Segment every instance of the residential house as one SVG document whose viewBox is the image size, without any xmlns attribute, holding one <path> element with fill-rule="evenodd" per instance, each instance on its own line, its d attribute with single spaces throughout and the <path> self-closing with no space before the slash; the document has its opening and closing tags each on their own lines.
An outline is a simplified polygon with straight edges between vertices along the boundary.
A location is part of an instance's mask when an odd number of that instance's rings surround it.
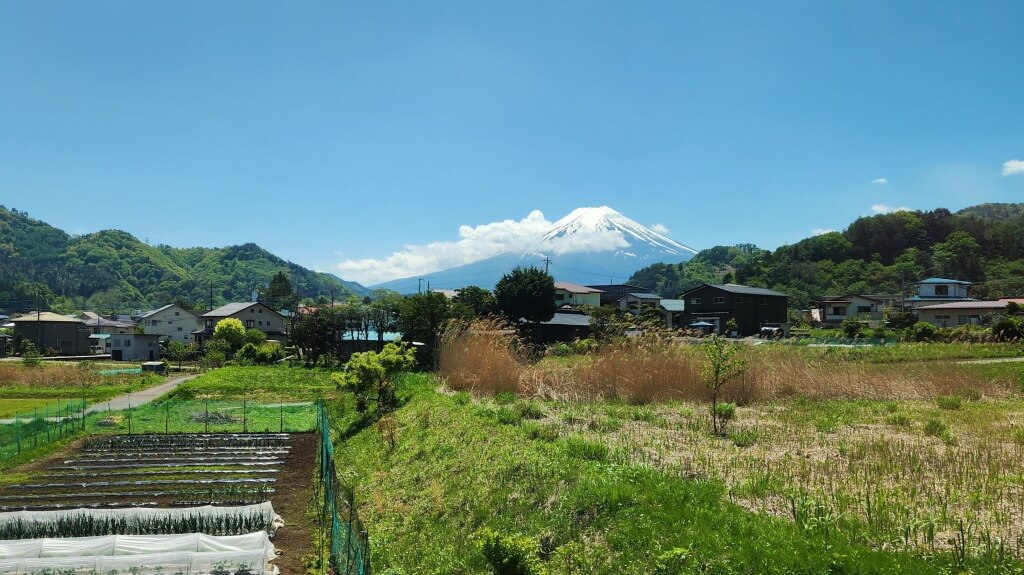
<svg viewBox="0 0 1024 575">
<path fill-rule="evenodd" d="M 12 320 L 14 327 L 14 336 L 23 338 L 33 343 L 39 352 L 45 355 L 52 350 L 56 355 L 71 356 L 82 356 L 90 354 L 89 330 L 80 319 L 49 312 L 39 312 L 21 316 Z"/>
<path fill-rule="evenodd" d="M 602 290 L 595 288 L 580 285 L 568 282 L 555 281 L 555 302 L 557 307 L 561 308 L 565 306 L 576 307 L 587 305 L 597 307 L 601 305 L 601 298 Z"/>
<path fill-rule="evenodd" d="M 1024 299 L 1011 299 L 1007 298 L 994 301 L 960 301 L 926 305 L 917 308 L 918 320 L 924 322 L 930 323 L 938 327 L 953 327 L 963 325 L 989 325 L 993 319 L 1004 314 L 1010 302 L 1024 303 Z"/>
<path fill-rule="evenodd" d="M 965 281 L 933 277 L 916 283 L 918 291 L 916 295 L 909 297 L 907 301 L 913 309 L 934 304 L 962 301 L 975 301 L 967 295 L 971 283 Z"/>
<path fill-rule="evenodd" d="M 175 304 L 169 304 L 143 314 L 139 318 L 144 334 L 159 335 L 162 341 L 176 341 L 187 344 L 194 341 L 193 332 L 203 327 L 198 315 Z"/>
<path fill-rule="evenodd" d="M 559 342 L 568 342 L 589 337 L 591 333 L 590 316 L 581 313 L 561 312 L 556 312 L 551 320 L 539 323 L 531 328 L 531 338 L 535 343 L 544 344 Z"/>
<path fill-rule="evenodd" d="M 608 284 L 606 285 L 589 285 L 585 287 L 601 290 L 600 297 L 600 306 L 610 306 L 619 307 L 619 300 L 629 293 L 641 293 L 649 291 L 645 288 L 629 284 Z"/>
<path fill-rule="evenodd" d="M 757 334 L 762 326 L 782 326 L 785 330 L 788 326 L 787 312 L 788 306 L 788 296 L 770 289 L 731 284 L 718 285 L 704 284 L 684 292 L 680 297 L 685 301 L 685 310 L 682 314 L 682 320 L 685 325 L 707 323 L 711 324 L 711 332 L 722 334 L 729 319 L 735 320 L 740 335 L 745 336 Z"/>
<path fill-rule="evenodd" d="M 878 305 L 878 312 L 895 311 L 903 311 L 905 296 L 902 294 L 861 294 L 866 298 L 876 301 Z"/>
<path fill-rule="evenodd" d="M 864 295 L 848 295 L 844 296 L 828 296 L 822 302 L 822 316 L 827 324 L 838 324 L 848 318 L 852 317 L 860 319 L 877 321 L 882 319 L 882 302 Z"/>
<path fill-rule="evenodd" d="M 665 313 L 666 327 L 670 328 L 683 327 L 681 323 L 683 314 L 685 311 L 685 300 L 681 299 L 662 299 L 659 303 L 661 310 Z"/>
<path fill-rule="evenodd" d="M 117 334 L 130 334 L 136 332 L 136 324 L 102 317 L 92 312 L 84 312 L 78 315 L 90 332 L 89 338 L 91 342 L 90 351 L 94 354 L 111 354 L 110 336 Z"/>
<path fill-rule="evenodd" d="M 662 298 L 656 294 L 645 292 L 631 292 L 626 294 L 618 300 L 618 305 L 619 309 L 635 312 L 639 312 L 643 307 L 657 309 Z"/>
<path fill-rule="evenodd" d="M 286 320 L 281 314 L 259 302 L 241 302 L 227 304 L 200 316 L 201 327 L 192 333 L 197 342 L 202 342 L 212 336 L 216 325 L 219 321 L 229 318 L 239 319 L 246 329 L 257 329 L 267 334 L 268 340 L 278 341 L 283 344 L 287 342 Z"/>
<path fill-rule="evenodd" d="M 160 335 L 154 334 L 140 334 L 139 333 L 110 334 L 107 339 L 112 361 L 155 361 L 160 359 Z"/>
</svg>

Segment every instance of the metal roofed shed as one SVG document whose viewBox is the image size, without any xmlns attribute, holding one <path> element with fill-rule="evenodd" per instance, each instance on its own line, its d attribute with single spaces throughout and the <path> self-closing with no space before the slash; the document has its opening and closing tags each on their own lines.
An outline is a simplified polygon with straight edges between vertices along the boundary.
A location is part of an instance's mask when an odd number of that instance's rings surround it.
<svg viewBox="0 0 1024 575">
<path fill-rule="evenodd" d="M 662 299 L 660 302 L 661 307 L 665 310 L 671 312 L 681 312 L 685 311 L 685 300 L 681 299 Z"/>
<path fill-rule="evenodd" d="M 603 293 L 603 291 L 594 287 L 580 285 L 569 282 L 559 281 L 554 282 L 555 289 L 560 289 L 572 293 L 584 294 L 599 293 Z"/>
</svg>

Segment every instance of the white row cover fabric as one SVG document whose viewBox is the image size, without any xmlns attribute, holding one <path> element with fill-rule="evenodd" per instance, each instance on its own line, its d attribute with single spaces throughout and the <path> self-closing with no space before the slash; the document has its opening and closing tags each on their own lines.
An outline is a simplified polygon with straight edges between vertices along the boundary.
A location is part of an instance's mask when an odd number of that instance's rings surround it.
<svg viewBox="0 0 1024 575">
<path fill-rule="evenodd" d="M 40 558 L 0 560 L 0 575 L 48 575 L 56 573 L 63 575 L 203 575 L 223 574 L 238 575 L 275 575 L 278 569 L 269 565 L 262 550 L 246 551 L 196 553 L 184 552 L 121 556 Z"/>
<path fill-rule="evenodd" d="M 211 536 L 199 533 L 176 535 L 116 535 L 95 537 L 53 538 L 26 540 L 0 540 L 0 559 L 100 556 L 126 556 L 146 554 L 178 552 L 226 552 L 262 550 L 267 561 L 276 557 L 276 551 L 265 530 L 244 535 L 232 536 Z"/>
<path fill-rule="evenodd" d="M 37 527 L 68 520 L 89 519 L 99 522 L 107 520 L 126 520 L 136 523 L 165 523 L 169 521 L 199 518 L 208 520 L 246 516 L 261 516 L 267 532 L 272 533 L 284 525 L 282 518 L 274 512 L 272 505 L 269 501 L 260 504 L 224 507 L 207 506 L 178 508 L 129 508 L 95 509 L 82 508 L 48 511 L 21 511 L 0 513 L 0 527 L 11 525 L 19 526 L 29 533 L 33 533 Z"/>
</svg>

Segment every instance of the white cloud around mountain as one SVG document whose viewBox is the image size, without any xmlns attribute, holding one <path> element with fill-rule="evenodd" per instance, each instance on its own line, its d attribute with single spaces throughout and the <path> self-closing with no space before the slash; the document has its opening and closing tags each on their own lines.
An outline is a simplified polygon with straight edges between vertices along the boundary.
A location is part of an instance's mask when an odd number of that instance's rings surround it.
<svg viewBox="0 0 1024 575">
<path fill-rule="evenodd" d="M 888 184 L 888 179 L 886 178 L 879 178 L 872 180 L 872 184 L 879 185 L 883 185 Z"/>
<path fill-rule="evenodd" d="M 651 230 L 657 233 L 665 235 L 671 232 L 665 225 L 660 223 L 656 223 L 650 227 Z"/>
<path fill-rule="evenodd" d="M 871 210 L 873 214 L 884 214 L 903 211 L 911 211 L 910 208 L 904 206 L 898 207 L 893 207 L 883 204 L 875 204 L 871 206 Z"/>
<path fill-rule="evenodd" d="M 816 228 L 812 230 L 812 234 L 815 236 L 823 235 L 829 233 L 831 233 L 837 231 L 833 229 L 821 228 Z"/>
<path fill-rule="evenodd" d="M 533 210 L 527 217 L 517 221 L 511 219 L 474 226 L 464 224 L 458 228 L 458 240 L 440 241 L 424 244 L 411 244 L 385 258 L 349 259 L 336 264 L 336 271 L 344 278 L 368 285 L 372 285 L 400 278 L 420 276 L 445 269 L 474 262 L 504 251 L 520 253 L 538 252 L 565 253 L 604 251 L 624 248 L 630 245 L 620 233 L 611 230 L 581 229 L 545 240 L 543 236 L 554 226 L 540 210 Z"/>
<path fill-rule="evenodd" d="M 1002 176 L 1007 176 L 1020 174 L 1024 174 L 1024 160 L 1012 159 L 1003 163 L 1001 172 Z"/>
<path fill-rule="evenodd" d="M 383 259 L 351 259 L 340 262 L 336 266 L 342 277 L 366 284 L 374 284 L 398 278 L 422 275 L 438 270 L 465 264 L 488 257 L 504 250 L 529 251 L 539 248 L 542 242 L 541 236 L 551 225 L 540 210 L 533 210 L 527 217 L 517 221 L 511 219 L 475 226 L 463 225 L 458 228 L 459 240 L 441 241 L 418 245 L 411 244 Z"/>
</svg>

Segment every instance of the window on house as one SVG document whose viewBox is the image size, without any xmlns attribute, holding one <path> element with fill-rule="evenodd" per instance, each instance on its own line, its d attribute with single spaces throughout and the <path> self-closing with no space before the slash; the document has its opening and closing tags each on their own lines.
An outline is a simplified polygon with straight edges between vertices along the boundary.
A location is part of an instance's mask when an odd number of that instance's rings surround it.
<svg viewBox="0 0 1024 575">
<path fill-rule="evenodd" d="M 124 339 L 124 347 L 131 347 L 131 341 L 130 339 L 126 339 L 125 341 Z"/>
<path fill-rule="evenodd" d="M 205 324 L 207 328 L 212 328 L 213 326 L 213 321 L 211 320 L 206 320 L 206 322 Z"/>
<path fill-rule="evenodd" d="M 254 321 L 252 320 L 246 320 L 246 327 L 249 328 L 253 328 L 254 326 Z"/>
<path fill-rule="evenodd" d="M 263 321 L 259 321 L 258 324 L 259 326 L 263 326 Z"/>
<path fill-rule="evenodd" d="M 936 285 L 934 288 L 934 292 L 936 296 L 947 296 L 949 292 L 949 286 L 943 285 Z"/>
<path fill-rule="evenodd" d="M 767 306 L 768 304 L 768 299 L 766 298 L 761 298 L 760 302 L 762 306 Z"/>
<path fill-rule="evenodd" d="M 183 331 L 182 330 L 182 327 L 178 327 L 177 330 L 179 332 Z"/>
<path fill-rule="evenodd" d="M 179 317 L 180 313 L 176 311 L 175 313 L 174 311 L 174 315 Z"/>
<path fill-rule="evenodd" d="M 740 304 L 744 302 L 744 301 L 743 297 L 737 297 L 736 299 L 736 303 Z"/>
<path fill-rule="evenodd" d="M 846 315 L 846 306 L 832 306 L 829 315 L 842 316 Z"/>
<path fill-rule="evenodd" d="M 713 304 L 724 304 L 725 302 L 725 298 L 723 297 L 714 297 L 713 300 Z"/>
<path fill-rule="evenodd" d="M 172 325 L 173 323 L 173 321 L 172 320 L 168 320 L 167 323 L 168 325 Z"/>
<path fill-rule="evenodd" d="M 691 298 L 690 302 L 691 304 L 700 305 L 701 303 L 701 298 Z"/>
<path fill-rule="evenodd" d="M 262 313 L 262 309 L 260 309 L 259 308 L 258 313 Z"/>
<path fill-rule="evenodd" d="M 871 310 L 871 306 L 858 306 L 857 309 L 858 313 L 869 313 L 873 310 Z"/>
</svg>

